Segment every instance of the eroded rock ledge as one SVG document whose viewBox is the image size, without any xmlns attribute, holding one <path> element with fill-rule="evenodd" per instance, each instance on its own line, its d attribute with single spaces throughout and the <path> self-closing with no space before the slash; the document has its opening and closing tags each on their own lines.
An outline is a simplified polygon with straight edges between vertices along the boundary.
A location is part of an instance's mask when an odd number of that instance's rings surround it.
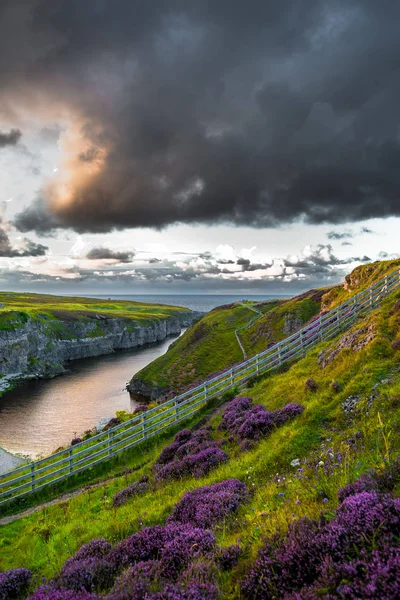
<svg viewBox="0 0 400 600">
<path fill-rule="evenodd" d="M 7 330 L 0 330 L 0 373 L 6 381 L 9 377 L 30 378 L 50 378 L 65 371 L 64 365 L 72 360 L 109 354 L 117 350 L 133 348 L 160 341 L 171 335 L 180 333 L 182 328 L 190 326 L 198 317 L 197 313 L 188 311 L 179 315 L 161 319 L 148 320 L 144 325 L 127 318 L 108 317 L 94 314 L 91 318 L 79 319 L 74 318 L 41 320 L 30 319 Z"/>
</svg>

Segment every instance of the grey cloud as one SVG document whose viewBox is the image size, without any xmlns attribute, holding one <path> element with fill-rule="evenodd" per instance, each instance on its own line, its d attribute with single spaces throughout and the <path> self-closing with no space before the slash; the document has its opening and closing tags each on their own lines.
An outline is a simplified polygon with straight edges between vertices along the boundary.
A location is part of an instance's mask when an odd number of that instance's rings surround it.
<svg viewBox="0 0 400 600">
<path fill-rule="evenodd" d="M 114 251 L 110 249 L 103 247 L 95 247 L 87 253 L 86 258 L 91 260 L 106 259 L 111 259 L 116 260 L 122 263 L 127 263 L 131 262 L 135 254 L 131 251 Z"/>
<path fill-rule="evenodd" d="M 46 194 L 41 206 L 35 204 L 16 217 L 15 225 L 22 231 L 50 232 L 55 227 L 72 227 L 78 231 L 99 232 L 128 227 L 162 227 L 175 223 L 229 223 L 256 227 L 277 226 L 283 222 L 341 223 L 400 214 L 400 177 L 398 167 L 400 156 L 398 102 L 400 91 L 400 40 L 398 35 L 399 5 L 391 0 L 310 0 L 304 4 L 288 0 L 218 0 L 156 0 L 146 3 L 118 0 L 83 2 L 79 0 L 3 1 L 0 10 L 0 87 L 12 106 L 22 98 L 43 98 L 51 105 L 66 104 L 81 121 L 87 148 L 106 149 L 105 162 L 90 181 L 78 184 L 69 203 L 57 205 Z M 82 170 L 98 157 L 96 149 L 77 153 Z"/>
<path fill-rule="evenodd" d="M 15 257 L 29 257 L 42 256 L 46 254 L 48 247 L 31 241 L 26 238 L 24 240 L 24 246 L 21 248 L 17 248 L 13 247 L 7 234 L 4 230 L 0 228 L 0 257 L 6 257 L 10 258 Z"/>
<path fill-rule="evenodd" d="M 21 130 L 17 129 L 11 129 L 9 133 L 4 133 L 0 131 L 0 148 L 3 148 L 7 146 L 15 146 L 19 141 L 22 136 Z"/>
<path fill-rule="evenodd" d="M 371 234 L 376 233 L 373 230 L 365 226 L 363 226 L 360 231 L 363 234 Z"/>
<path fill-rule="evenodd" d="M 332 240 L 336 240 L 349 239 L 353 238 L 355 236 L 350 232 L 339 232 L 331 231 L 327 233 L 327 235 L 328 239 Z"/>
</svg>

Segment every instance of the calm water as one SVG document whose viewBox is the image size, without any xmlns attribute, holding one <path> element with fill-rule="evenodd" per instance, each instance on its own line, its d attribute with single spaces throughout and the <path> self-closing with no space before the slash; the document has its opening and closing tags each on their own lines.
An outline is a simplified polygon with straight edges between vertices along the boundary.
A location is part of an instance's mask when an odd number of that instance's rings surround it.
<svg viewBox="0 0 400 600">
<path fill-rule="evenodd" d="M 72 362 L 68 367 L 71 371 L 67 374 L 50 380 L 29 381 L 0 397 L 0 446 L 11 452 L 32 456 L 47 455 L 60 446 L 69 443 L 72 438 L 97 425 L 104 418 L 112 418 L 117 410 L 131 410 L 136 405 L 124 388 L 126 384 L 134 374 L 164 353 L 177 336 L 172 336 L 161 342 L 140 349 L 118 352 L 114 354 Z"/>
<path fill-rule="evenodd" d="M 72 362 L 69 366 L 69 374 L 50 380 L 28 381 L 0 398 L 0 446 L 12 452 L 32 456 L 47 455 L 60 446 L 69 443 L 72 438 L 97 425 L 103 419 L 113 417 L 117 410 L 130 410 L 136 406 L 125 389 L 125 384 L 137 372 L 164 353 L 177 335 L 157 344 L 140 349 L 115 353 L 115 354 Z M 261 296 L 225 295 L 110 295 L 94 297 L 130 300 L 185 306 L 191 309 L 206 312 L 217 306 L 247 299 L 258 301 L 277 298 L 270 295 Z"/>
</svg>

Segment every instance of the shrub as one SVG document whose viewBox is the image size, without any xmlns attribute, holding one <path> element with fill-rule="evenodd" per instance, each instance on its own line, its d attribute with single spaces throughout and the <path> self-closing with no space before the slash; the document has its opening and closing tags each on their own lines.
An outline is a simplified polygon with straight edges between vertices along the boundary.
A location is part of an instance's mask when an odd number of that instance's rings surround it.
<svg viewBox="0 0 400 600">
<path fill-rule="evenodd" d="M 245 484 L 236 479 L 229 479 L 213 485 L 201 487 L 189 492 L 186 492 L 180 501 L 176 505 L 170 517 L 168 518 L 168 522 L 172 522 L 187 523 L 197 527 L 208 528 L 220 521 L 238 508 L 240 504 L 246 501 L 248 497 L 247 489 Z"/>
<path fill-rule="evenodd" d="M 113 499 L 113 507 L 119 507 L 125 504 L 132 497 L 136 495 L 142 494 L 148 491 L 149 487 L 148 478 L 147 476 L 143 476 L 140 480 L 135 482 L 131 485 L 117 493 Z"/>
<path fill-rule="evenodd" d="M 159 560 L 168 573 L 168 565 L 175 572 L 178 562 L 181 567 L 187 565 L 188 561 L 198 556 L 214 550 L 215 544 L 215 538 L 212 532 L 185 524 L 169 523 L 164 526 L 158 526 L 146 527 L 115 546 L 108 556 L 108 560 L 119 570 L 142 561 Z"/>
<path fill-rule="evenodd" d="M 308 390 L 312 392 L 315 392 L 318 388 L 317 382 L 312 378 L 310 378 L 306 380 L 305 385 L 306 390 Z"/>
<path fill-rule="evenodd" d="M 113 546 L 109 542 L 102 538 L 97 538 L 88 543 L 83 545 L 76 553 L 76 554 L 67 560 L 64 566 L 66 566 L 69 564 L 89 558 L 102 558 L 106 556 L 109 552 Z"/>
<path fill-rule="evenodd" d="M 70 562 L 65 564 L 57 581 L 57 585 L 61 588 L 71 589 L 77 591 L 85 590 L 89 592 L 99 589 L 106 589 L 112 586 L 115 578 L 115 566 L 110 564 L 105 558 L 92 557 Z"/>
<path fill-rule="evenodd" d="M 78 444 L 82 442 L 82 438 L 78 437 L 71 439 L 71 444 L 69 445 L 73 446 Z"/>
<path fill-rule="evenodd" d="M 303 407 L 295 403 L 289 403 L 281 409 L 273 412 L 268 411 L 264 406 L 259 404 L 253 405 L 250 397 L 239 397 L 230 402 L 224 413 L 219 429 L 235 435 L 242 441 L 249 440 L 258 440 L 268 435 L 273 430 L 275 426 L 279 426 L 297 416 L 303 411 Z M 242 450 L 248 449 L 244 444 Z"/>
<path fill-rule="evenodd" d="M 292 600 L 314 600 L 321 597 L 348 600 L 359 598 L 395 598 L 398 591 L 399 554 L 400 502 L 387 494 L 379 494 L 375 491 L 363 491 L 346 497 L 338 507 L 335 517 L 329 521 L 322 518 L 318 521 L 300 519 L 290 526 L 286 537 L 275 536 L 267 540 L 253 568 L 242 583 L 244 597 L 264 600 L 279 597 Z M 381 595 L 374 592 L 380 588 Z"/>
<path fill-rule="evenodd" d="M 357 480 L 353 483 L 347 485 L 338 491 L 338 496 L 340 503 L 349 496 L 365 491 L 377 491 L 383 493 L 392 492 L 400 481 L 400 456 L 391 465 L 387 465 L 382 472 L 371 470 L 364 474 Z"/>
<path fill-rule="evenodd" d="M 6 600 L 20 597 L 23 592 L 28 588 L 32 575 L 31 571 L 24 568 L 16 568 L 0 573 L 0 600 Z"/>
<path fill-rule="evenodd" d="M 217 554 L 216 559 L 218 565 L 221 570 L 226 571 L 231 569 L 238 561 L 242 551 L 239 545 L 233 545 L 224 549 L 220 549 L 219 553 Z"/>
<path fill-rule="evenodd" d="M 227 454 L 220 449 L 220 444 L 212 440 L 210 427 L 206 427 L 197 431 L 183 430 L 176 435 L 173 443 L 162 450 L 154 466 L 156 480 L 160 480 L 177 479 L 187 475 L 191 475 L 198 477 L 206 474 L 211 470 L 220 464 L 228 460 Z"/>
<path fill-rule="evenodd" d="M 209 447 L 193 455 L 189 455 L 181 460 L 172 462 L 156 470 L 155 476 L 156 480 L 178 479 L 186 475 L 190 474 L 197 478 L 203 476 L 222 463 L 227 462 L 228 458 L 227 454 L 218 447 Z"/>
<path fill-rule="evenodd" d="M 44 585 L 37 589 L 27 600 L 100 600 L 98 596 L 92 594 L 85 591 L 81 591 L 77 592 L 73 590 L 60 589 L 56 589 L 48 585 Z"/>
</svg>

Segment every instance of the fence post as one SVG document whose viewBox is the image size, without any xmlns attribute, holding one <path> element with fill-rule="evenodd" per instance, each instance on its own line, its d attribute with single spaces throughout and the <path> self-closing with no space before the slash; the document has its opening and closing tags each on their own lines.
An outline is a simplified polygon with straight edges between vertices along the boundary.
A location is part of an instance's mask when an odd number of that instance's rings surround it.
<svg viewBox="0 0 400 600">
<path fill-rule="evenodd" d="M 35 475 L 34 470 L 35 464 L 33 461 L 31 464 L 30 470 L 31 468 L 31 483 L 32 491 L 34 491 L 35 487 Z"/>
<path fill-rule="evenodd" d="M 259 374 L 259 357 L 257 354 L 256 361 L 256 367 L 257 377 Z"/>
<path fill-rule="evenodd" d="M 388 276 L 385 276 L 385 293 L 387 296 L 388 290 Z"/>
<path fill-rule="evenodd" d="M 234 385 L 234 372 L 232 368 L 230 371 L 230 386 L 233 387 Z"/>
<path fill-rule="evenodd" d="M 109 430 L 108 433 L 108 455 L 111 456 L 112 456 L 113 436 L 113 434 L 111 430 Z"/>
<path fill-rule="evenodd" d="M 70 447 L 69 450 L 69 472 L 72 473 L 73 471 L 73 462 L 72 447 Z"/>
<path fill-rule="evenodd" d="M 372 310 L 373 306 L 373 292 L 372 287 L 371 285 L 369 289 L 370 295 L 369 293 L 370 297 L 370 307 Z"/>
<path fill-rule="evenodd" d="M 304 331 L 302 330 L 301 329 L 300 336 L 301 349 L 303 356 L 305 356 L 304 339 Z"/>
<path fill-rule="evenodd" d="M 322 323 L 322 318 L 320 314 L 319 316 L 319 335 L 320 341 L 323 341 L 324 337 Z"/>
<path fill-rule="evenodd" d="M 178 403 L 176 399 L 174 401 L 175 417 L 175 418 L 176 423 L 179 419 Z"/>
<path fill-rule="evenodd" d="M 142 414 L 142 431 L 143 439 L 146 439 L 146 412 L 145 410 Z"/>
<path fill-rule="evenodd" d="M 205 382 L 204 385 L 204 391 L 205 399 L 207 402 L 208 398 L 207 385 L 207 382 Z"/>
<path fill-rule="evenodd" d="M 282 363 L 281 356 L 281 346 L 280 341 L 277 345 L 278 355 L 278 364 L 280 367 Z"/>
</svg>

